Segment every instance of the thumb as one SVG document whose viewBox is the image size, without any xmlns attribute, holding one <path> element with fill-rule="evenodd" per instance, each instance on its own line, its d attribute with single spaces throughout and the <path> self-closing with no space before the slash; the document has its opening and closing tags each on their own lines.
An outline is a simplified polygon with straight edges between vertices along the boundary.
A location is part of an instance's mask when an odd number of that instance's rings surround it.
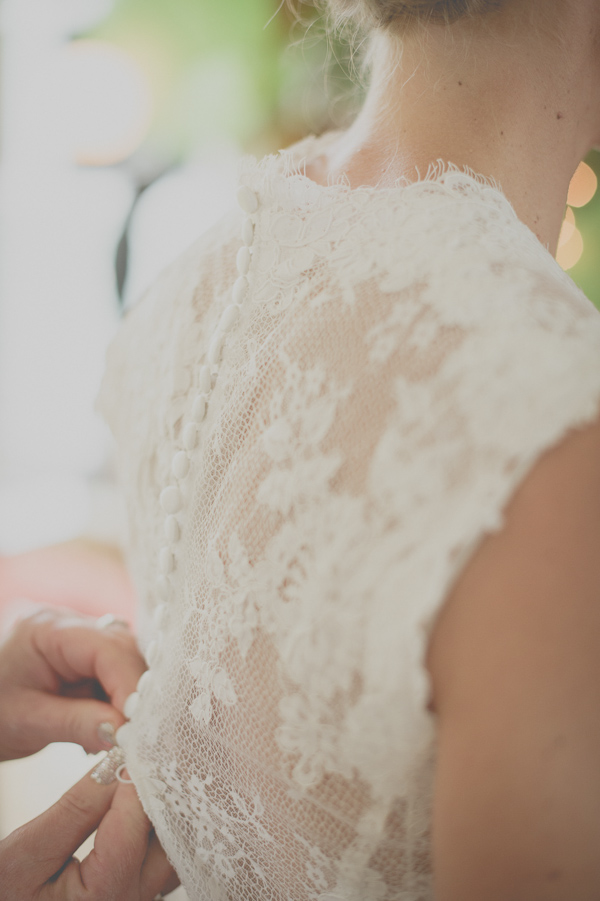
<svg viewBox="0 0 600 901">
<path fill-rule="evenodd" d="M 110 748 L 114 742 L 106 741 L 111 730 L 105 727 L 112 726 L 115 732 L 125 721 L 121 713 L 108 703 L 92 699 L 77 699 L 46 695 L 34 709 L 30 711 L 29 727 L 32 731 L 32 740 L 37 739 L 37 746 L 42 747 L 51 742 L 73 742 L 81 745 L 89 753 L 96 753 Z"/>
<path fill-rule="evenodd" d="M 11 876 L 15 882 L 13 897 L 26 897 L 26 887 L 37 890 L 62 869 L 82 843 L 97 827 L 109 808 L 118 784 L 97 785 L 88 774 L 68 791 L 61 799 L 48 810 L 9 836 L 3 844 L 12 863 Z"/>
<path fill-rule="evenodd" d="M 107 880 L 112 879 L 114 883 L 112 897 L 122 899 L 127 898 L 126 887 L 133 881 L 139 886 L 141 870 L 148 851 L 148 845 L 151 825 L 141 805 L 134 787 L 130 785 L 119 785 L 114 796 L 110 809 L 100 824 L 94 843 L 94 853 L 82 862 L 82 874 L 87 885 L 94 885 L 98 880 L 107 884 Z M 160 889 L 160 884 L 154 893 Z"/>
</svg>

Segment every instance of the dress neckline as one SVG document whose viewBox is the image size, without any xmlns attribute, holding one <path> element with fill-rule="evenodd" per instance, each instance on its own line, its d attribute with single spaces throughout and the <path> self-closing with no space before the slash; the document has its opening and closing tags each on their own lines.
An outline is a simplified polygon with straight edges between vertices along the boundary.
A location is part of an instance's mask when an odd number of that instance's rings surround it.
<svg viewBox="0 0 600 901">
<path fill-rule="evenodd" d="M 319 136 L 310 135 L 287 148 L 266 156 L 259 160 L 251 156 L 243 157 L 240 168 L 240 182 L 259 192 L 265 201 L 281 201 L 285 207 L 296 206 L 303 207 L 316 204 L 320 206 L 339 199 L 350 200 L 366 203 L 371 199 L 393 202 L 405 200 L 414 195 L 445 196 L 484 202 L 490 204 L 510 218 L 520 220 L 497 179 L 476 172 L 467 166 L 462 167 L 440 158 L 429 166 L 424 176 L 417 169 L 417 179 L 401 176 L 392 184 L 351 186 L 345 175 L 324 185 L 315 181 L 306 174 L 308 164 L 321 154 L 344 133 L 340 130 L 325 133 Z"/>
</svg>

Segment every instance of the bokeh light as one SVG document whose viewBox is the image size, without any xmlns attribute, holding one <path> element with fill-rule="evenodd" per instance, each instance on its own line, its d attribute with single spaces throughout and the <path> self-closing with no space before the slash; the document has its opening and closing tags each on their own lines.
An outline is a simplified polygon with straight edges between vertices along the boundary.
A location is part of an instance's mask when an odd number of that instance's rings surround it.
<svg viewBox="0 0 600 901">
<path fill-rule="evenodd" d="M 567 202 L 569 206 L 578 208 L 587 205 L 593 198 L 596 192 L 598 185 L 598 180 L 596 174 L 588 164 L 582 161 L 579 165 L 572 179 L 569 190 Z"/>
<path fill-rule="evenodd" d="M 82 38 L 65 45 L 63 73 L 66 99 L 65 103 L 67 138 L 72 159 L 80 165 L 95 166 L 111 165 L 129 157 L 142 143 L 150 127 L 153 109 L 152 92 L 145 75 L 137 62 L 122 49 L 106 41 Z"/>
<path fill-rule="evenodd" d="M 559 238 L 559 249 L 565 245 L 570 239 L 575 231 L 576 225 L 575 216 L 572 208 L 568 207 L 563 222 Z"/>
<path fill-rule="evenodd" d="M 574 267 L 580 260 L 583 254 L 584 248 L 584 242 L 582 234 L 576 226 L 573 211 L 569 210 L 565 219 L 562 230 L 556 259 L 559 264 L 564 270 L 568 270 Z"/>
</svg>

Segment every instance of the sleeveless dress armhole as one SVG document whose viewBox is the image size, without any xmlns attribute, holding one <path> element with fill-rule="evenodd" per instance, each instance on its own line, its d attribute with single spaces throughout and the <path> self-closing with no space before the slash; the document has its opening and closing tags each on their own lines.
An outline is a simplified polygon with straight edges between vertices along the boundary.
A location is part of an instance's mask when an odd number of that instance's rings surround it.
<svg viewBox="0 0 600 901">
<path fill-rule="evenodd" d="M 485 377 L 478 382 L 476 399 L 469 386 L 463 396 L 470 395 L 469 414 L 469 433 L 475 445 L 464 448 L 469 474 L 454 502 L 447 498 L 447 508 L 441 516 L 440 543 L 431 558 L 431 593 L 414 620 L 414 636 L 419 645 L 422 683 L 418 705 L 429 704 L 431 688 L 425 661 L 433 628 L 444 604 L 456 582 L 485 537 L 504 528 L 504 512 L 512 497 L 543 455 L 563 441 L 570 432 L 593 424 L 600 416 L 600 316 L 587 299 L 571 288 L 571 303 L 579 307 L 582 317 L 570 334 L 559 328 L 560 335 L 541 327 L 536 316 L 531 314 L 521 336 L 514 336 L 511 347 L 505 345 L 503 360 L 489 347 Z M 534 298 L 530 304 L 540 310 L 540 298 Z M 434 558 L 443 565 L 436 575 Z"/>
</svg>

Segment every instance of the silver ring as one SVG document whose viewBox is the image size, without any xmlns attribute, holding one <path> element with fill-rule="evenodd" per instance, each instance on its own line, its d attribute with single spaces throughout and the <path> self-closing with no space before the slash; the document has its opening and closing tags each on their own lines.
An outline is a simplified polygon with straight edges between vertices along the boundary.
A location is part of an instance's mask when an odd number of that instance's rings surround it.
<svg viewBox="0 0 600 901">
<path fill-rule="evenodd" d="M 95 628 L 99 630 L 104 630 L 114 625 L 118 625 L 129 629 L 129 624 L 125 620 L 117 618 L 114 614 L 108 613 L 98 619 L 95 624 Z"/>
<path fill-rule="evenodd" d="M 118 771 L 124 766 L 125 760 L 125 756 L 123 750 L 119 747 L 115 745 L 105 756 L 94 769 L 90 774 L 92 779 L 99 785 L 110 785 L 117 777 Z"/>
</svg>

